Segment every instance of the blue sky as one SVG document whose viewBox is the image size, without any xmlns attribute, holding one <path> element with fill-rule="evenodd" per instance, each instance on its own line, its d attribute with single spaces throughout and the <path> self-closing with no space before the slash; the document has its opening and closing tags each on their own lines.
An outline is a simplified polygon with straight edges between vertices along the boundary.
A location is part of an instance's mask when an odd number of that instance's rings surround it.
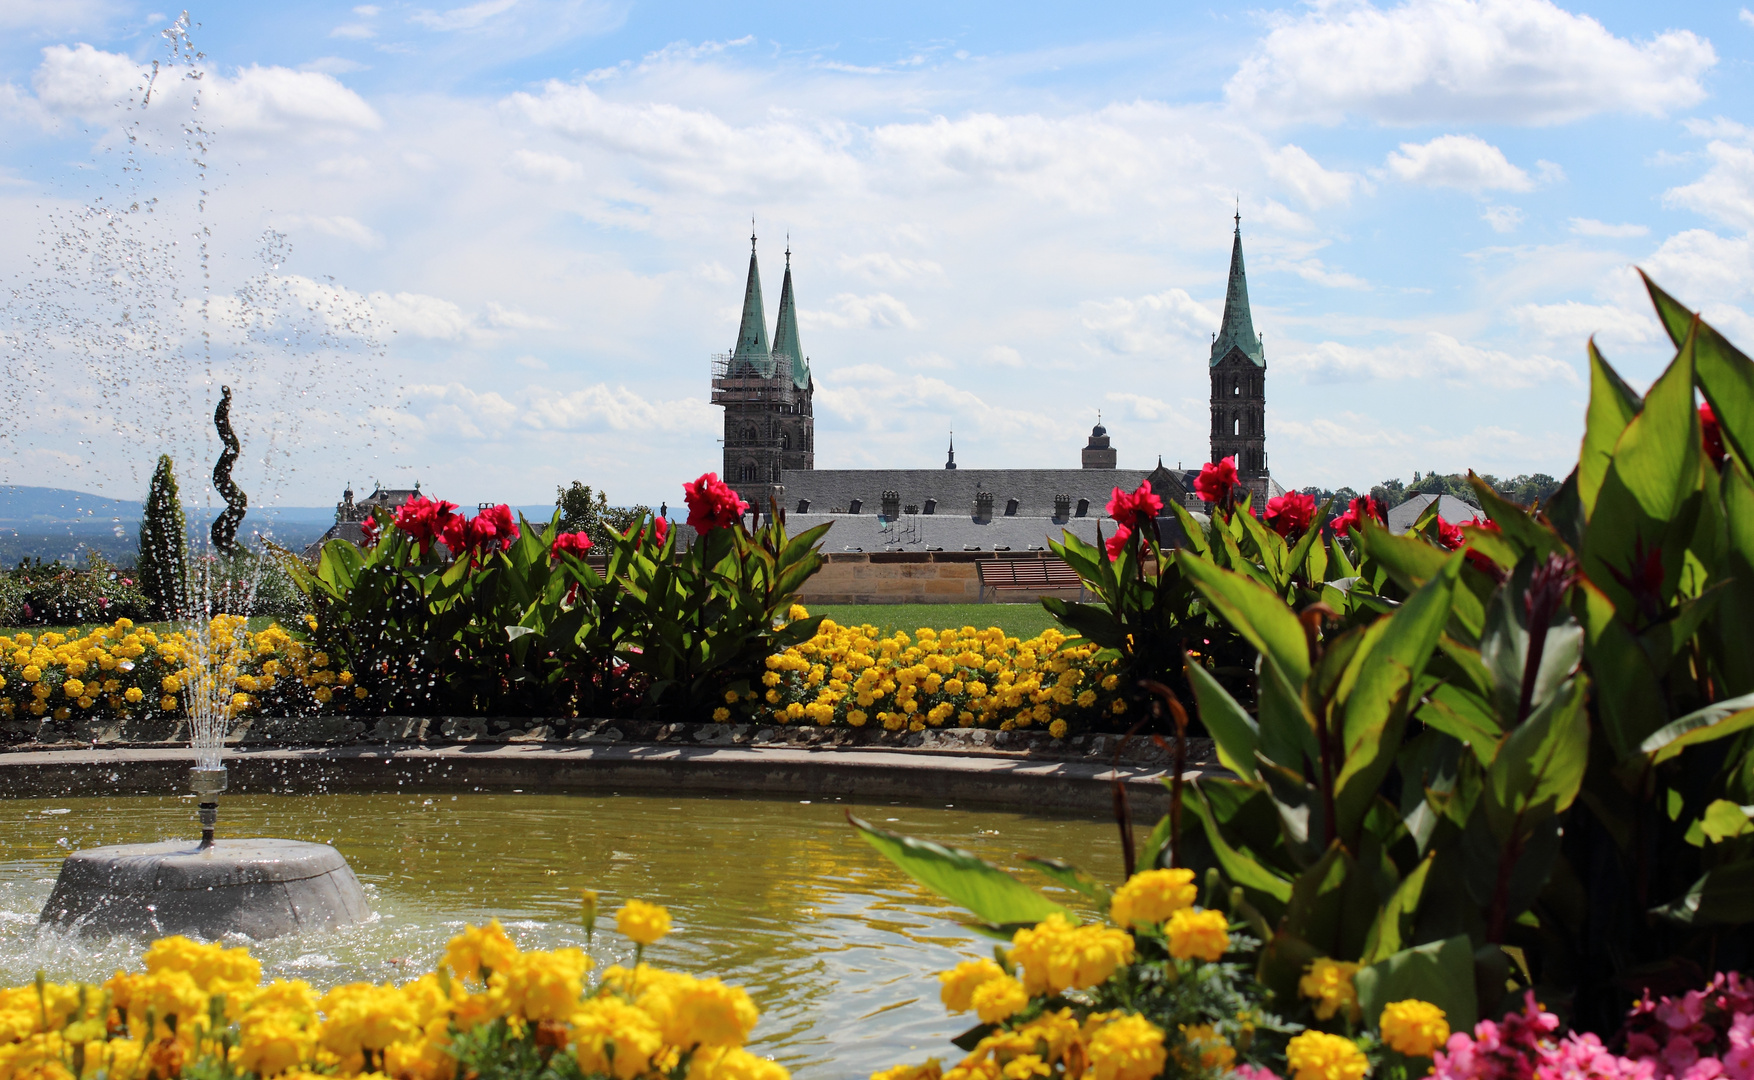
<svg viewBox="0 0 1754 1080">
<path fill-rule="evenodd" d="M 1574 459 L 1586 390 L 1583 346 L 1591 333 L 1634 383 L 1649 381 L 1667 357 L 1631 267 L 1641 266 L 1737 340 L 1754 343 L 1754 15 L 1739 4 L 1554 4 L 1530 0 L 1339 2 L 1242 9 L 1185 5 L 637 5 L 492 0 L 460 6 L 230 3 L 190 12 L 201 80 L 169 65 L 147 110 L 138 90 L 176 10 L 98 0 L 11 0 L 0 13 L 0 264 L 15 292 L 3 404 L 21 420 L 0 443 L 0 481 L 80 487 L 136 498 L 160 449 L 201 458 L 214 382 L 237 381 L 247 457 L 280 502 L 325 503 L 345 480 L 422 484 L 460 502 L 539 502 L 576 477 L 623 501 L 678 501 L 679 483 L 719 464 L 717 412 L 706 402 L 707 357 L 731 345 L 755 215 L 771 323 L 789 232 L 806 350 L 816 371 L 819 467 L 935 466 L 953 427 L 963 467 L 1072 466 L 1099 408 L 1127 467 L 1206 459 L 1206 343 L 1221 311 L 1233 206 L 1239 200 L 1256 325 L 1266 337 L 1272 472 L 1286 485 L 1361 486 L 1421 469 L 1563 473 Z M 71 222 L 96 198 L 120 206 L 160 200 L 93 241 L 156 251 L 138 278 L 80 267 L 56 271 L 47 252 L 87 252 Z M 124 306 L 136 334 L 150 312 L 161 357 L 112 331 Z M 204 239 L 211 280 L 208 320 L 193 316 Z M 286 255 L 259 261 L 267 231 Z"/>
</svg>

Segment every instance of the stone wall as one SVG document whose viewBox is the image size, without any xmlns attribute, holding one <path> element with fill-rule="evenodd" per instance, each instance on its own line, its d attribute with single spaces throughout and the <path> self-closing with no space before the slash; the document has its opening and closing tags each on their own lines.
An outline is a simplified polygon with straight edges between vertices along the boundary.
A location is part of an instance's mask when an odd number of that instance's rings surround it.
<svg viewBox="0 0 1754 1080">
<path fill-rule="evenodd" d="M 997 600 L 1004 602 L 1034 602 L 1044 595 L 1077 600 L 1081 592 L 1076 588 L 1036 591 L 1011 590 L 996 593 L 989 587 L 983 596 L 978 569 L 980 563 L 1007 560 L 1062 562 L 1050 552 L 967 552 L 956 551 L 908 552 L 826 553 L 824 567 L 805 584 L 798 597 L 803 604 L 968 603 Z"/>
</svg>

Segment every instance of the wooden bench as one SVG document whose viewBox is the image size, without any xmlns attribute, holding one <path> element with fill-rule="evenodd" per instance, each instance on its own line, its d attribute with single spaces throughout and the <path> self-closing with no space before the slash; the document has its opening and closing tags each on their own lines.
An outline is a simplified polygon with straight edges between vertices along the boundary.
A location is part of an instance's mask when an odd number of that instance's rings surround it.
<svg viewBox="0 0 1754 1080">
<path fill-rule="evenodd" d="M 982 600 L 988 588 L 996 592 L 1015 591 L 1030 591 L 1035 592 L 1077 588 L 1082 599 L 1085 585 L 1075 570 L 1059 558 L 981 561 L 977 564 Z"/>
</svg>

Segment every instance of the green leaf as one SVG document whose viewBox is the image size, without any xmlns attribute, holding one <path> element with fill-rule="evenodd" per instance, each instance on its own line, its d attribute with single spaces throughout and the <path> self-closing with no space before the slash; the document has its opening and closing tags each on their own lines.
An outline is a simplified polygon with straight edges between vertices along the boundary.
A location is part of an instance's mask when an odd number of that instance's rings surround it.
<svg viewBox="0 0 1754 1080">
<path fill-rule="evenodd" d="M 1497 724 L 1497 718 L 1484 699 L 1453 684 L 1441 684 L 1432 691 L 1416 713 L 1417 718 L 1428 726 L 1444 733 L 1469 747 L 1482 765 L 1490 765 L 1496 755 L 1499 740 L 1503 733 Z"/>
<path fill-rule="evenodd" d="M 1205 668 L 1184 654 L 1184 669 L 1197 703 L 1199 718 L 1215 742 L 1220 764 L 1247 780 L 1256 780 L 1255 753 L 1259 746 L 1258 724 Z"/>
<path fill-rule="evenodd" d="M 1754 694 L 1746 694 L 1735 698 L 1720 701 L 1675 720 L 1659 729 L 1640 744 L 1639 751 L 1649 757 L 1651 765 L 1660 764 L 1677 756 L 1689 746 L 1714 741 L 1740 732 L 1754 726 Z"/>
<path fill-rule="evenodd" d="M 847 819 L 868 843 L 916 881 L 965 908 L 988 925 L 997 926 L 1039 922 L 1056 913 L 1076 923 L 1076 916 L 972 853 L 880 829 L 847 812 Z"/>
<path fill-rule="evenodd" d="M 1400 951 L 1357 972 L 1354 979 L 1366 1029 L 1377 1032 L 1382 1010 L 1392 1002 L 1414 999 L 1426 1001 L 1442 1009 L 1452 1031 L 1469 1031 L 1476 1021 L 1476 1012 L 1473 946 L 1466 934 Z"/>
<path fill-rule="evenodd" d="M 1692 884 L 1686 893 L 1671 903 L 1652 909 L 1652 913 L 1669 921 L 1691 926 L 1734 925 L 1754 922 L 1754 861 L 1744 860 L 1711 869 Z"/>
<path fill-rule="evenodd" d="M 1412 592 L 1438 575 L 1452 556 L 1412 532 L 1398 536 L 1367 518 L 1359 531 L 1359 543 L 1365 553 L 1383 567 L 1402 588 Z M 1476 639 L 1480 634 L 1485 620 L 1484 608 L 1479 599 L 1466 589 L 1456 589 L 1451 599 L 1453 613 L 1466 631 Z M 1433 513 L 1438 500 L 1433 500 L 1427 509 Z"/>
<path fill-rule="evenodd" d="M 1754 831 L 1754 822 L 1750 822 L 1748 810 L 1733 802 L 1723 799 L 1715 799 L 1708 805 L 1700 820 L 1701 831 L 1704 837 L 1713 843 L 1720 843 L 1724 840 Z"/>
<path fill-rule="evenodd" d="M 1590 401 L 1586 414 L 1586 426 L 1578 467 L 1578 494 L 1587 517 L 1592 516 L 1600 489 L 1606 477 L 1615 446 L 1627 426 L 1640 409 L 1642 402 L 1600 354 L 1592 338 L 1588 347 L 1591 375 Z"/>
<path fill-rule="evenodd" d="M 1686 338 L 1691 328 L 1695 314 L 1655 284 L 1640 267 L 1639 274 L 1644 282 L 1662 323 L 1673 344 L 1678 348 Z"/>
<path fill-rule="evenodd" d="M 1356 870 L 1355 862 L 1344 846 L 1336 839 L 1315 863 L 1297 877 L 1281 927 L 1308 942 L 1326 955 L 1335 955 L 1339 950 L 1340 926 L 1346 905 L 1348 879 Z"/>
<path fill-rule="evenodd" d="M 1023 860 L 1048 877 L 1100 903 L 1106 907 L 1113 894 L 1109 888 L 1086 872 L 1065 861 L 1051 858 L 1021 855 Z M 1140 869 L 1152 869 L 1152 863 L 1141 859 Z"/>
<path fill-rule="evenodd" d="M 1273 658 L 1294 685 L 1301 685 L 1307 677 L 1310 663 L 1307 639 L 1297 617 L 1277 594 L 1248 577 L 1221 568 L 1184 549 L 1176 552 L 1177 563 L 1210 604 L 1259 651 Z"/>
<path fill-rule="evenodd" d="M 1367 937 L 1365 950 L 1361 957 L 1361 964 L 1368 965 L 1378 963 L 1401 951 L 1406 938 L 1412 935 L 1421 896 L 1430 870 L 1436 857 L 1434 853 L 1425 857 L 1412 872 L 1403 879 L 1380 912 Z"/>
<path fill-rule="evenodd" d="M 1244 889 L 1252 903 L 1271 919 L 1275 919 L 1291 896 L 1292 882 L 1231 845 L 1218 825 L 1215 815 L 1206 800 L 1198 780 L 1184 788 L 1184 808 L 1199 819 L 1222 873 L 1229 882 Z"/>
<path fill-rule="evenodd" d="M 1581 785 L 1588 758 L 1589 729 L 1585 703 L 1588 677 L 1580 674 L 1563 686 L 1553 697 L 1506 737 L 1488 772 L 1485 808 L 1487 820 L 1500 843 L 1510 843 L 1529 830 L 1537 818 L 1559 814 L 1571 806 Z"/>
</svg>

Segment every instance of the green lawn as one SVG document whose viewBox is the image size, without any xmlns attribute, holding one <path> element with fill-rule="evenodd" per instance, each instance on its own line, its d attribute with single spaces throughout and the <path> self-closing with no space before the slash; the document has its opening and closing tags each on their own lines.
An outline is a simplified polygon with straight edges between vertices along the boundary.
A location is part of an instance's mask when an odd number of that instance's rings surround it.
<svg viewBox="0 0 1754 1080">
<path fill-rule="evenodd" d="M 821 604 L 805 604 L 812 615 L 823 615 L 842 625 L 875 625 L 886 636 L 899 629 L 912 635 L 918 628 L 927 627 L 938 630 L 968 626 L 983 629 L 996 626 L 1005 630 L 1007 634 L 1026 639 L 1058 624 L 1040 603 L 1024 603 L 839 605 Z"/>
</svg>

